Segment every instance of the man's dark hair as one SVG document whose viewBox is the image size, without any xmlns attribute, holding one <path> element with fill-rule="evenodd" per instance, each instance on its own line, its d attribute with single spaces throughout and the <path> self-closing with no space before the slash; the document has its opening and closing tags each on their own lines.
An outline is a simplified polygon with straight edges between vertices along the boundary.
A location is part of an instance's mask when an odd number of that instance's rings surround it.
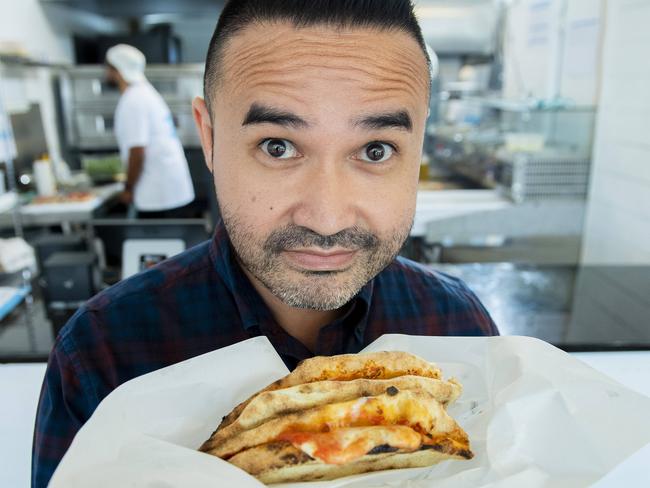
<svg viewBox="0 0 650 488">
<path fill-rule="evenodd" d="M 223 75 L 220 71 L 224 46 L 229 39 L 252 23 L 279 21 L 287 21 L 299 28 L 317 25 L 326 25 L 338 28 L 373 27 L 388 30 L 401 30 L 411 35 L 421 48 L 428 63 L 430 62 L 420 27 L 415 16 L 411 0 L 228 0 L 225 4 L 210 42 L 207 54 L 204 78 L 204 95 L 209 109 L 210 97 Z"/>
</svg>

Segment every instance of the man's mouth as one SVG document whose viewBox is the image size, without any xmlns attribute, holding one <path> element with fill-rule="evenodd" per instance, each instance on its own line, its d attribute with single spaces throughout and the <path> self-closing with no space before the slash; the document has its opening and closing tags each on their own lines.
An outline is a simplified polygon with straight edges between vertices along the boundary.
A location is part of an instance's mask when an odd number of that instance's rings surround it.
<svg viewBox="0 0 650 488">
<path fill-rule="evenodd" d="M 318 249 L 292 249 L 283 251 L 284 256 L 296 267 L 308 271 L 339 271 L 349 267 L 357 253 L 357 250 L 343 249 L 328 250 Z"/>
</svg>

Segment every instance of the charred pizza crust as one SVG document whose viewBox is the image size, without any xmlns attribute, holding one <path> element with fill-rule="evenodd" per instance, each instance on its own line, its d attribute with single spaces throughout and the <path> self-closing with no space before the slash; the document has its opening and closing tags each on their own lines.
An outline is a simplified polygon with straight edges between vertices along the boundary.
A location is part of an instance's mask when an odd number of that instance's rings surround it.
<svg viewBox="0 0 650 488">
<path fill-rule="evenodd" d="M 462 449 L 449 442 L 425 447 L 413 452 L 404 452 L 392 449 L 388 446 L 381 446 L 385 449 L 378 449 L 350 463 L 338 465 L 324 463 L 311 457 L 288 442 L 281 441 L 262 445 L 243 451 L 230 459 L 231 463 L 268 484 L 284 482 L 292 482 L 328 480 L 350 475 L 381 470 L 430 466 L 447 459 L 470 459 L 474 456 L 469 449 Z"/>
</svg>

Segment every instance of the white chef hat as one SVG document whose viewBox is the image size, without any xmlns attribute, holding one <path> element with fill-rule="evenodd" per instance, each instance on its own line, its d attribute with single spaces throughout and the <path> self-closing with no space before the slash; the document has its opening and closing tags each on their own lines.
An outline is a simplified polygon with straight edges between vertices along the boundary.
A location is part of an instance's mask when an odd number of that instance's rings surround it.
<svg viewBox="0 0 650 488">
<path fill-rule="evenodd" d="M 143 53 L 135 47 L 125 44 L 118 44 L 107 50 L 106 57 L 107 62 L 118 71 L 127 83 L 133 83 L 145 80 L 144 71 L 146 64 L 146 59 Z"/>
</svg>

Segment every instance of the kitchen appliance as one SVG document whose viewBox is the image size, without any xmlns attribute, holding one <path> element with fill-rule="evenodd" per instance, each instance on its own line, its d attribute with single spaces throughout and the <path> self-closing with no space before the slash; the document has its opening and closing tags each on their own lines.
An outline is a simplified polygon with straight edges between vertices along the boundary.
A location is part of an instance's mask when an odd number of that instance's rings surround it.
<svg viewBox="0 0 650 488">
<path fill-rule="evenodd" d="M 185 242 L 181 239 L 128 239 L 123 242 L 122 263 L 122 280 L 154 266 L 162 261 L 180 253 L 185 250 Z"/>
<path fill-rule="evenodd" d="M 95 268 L 96 256 L 94 252 L 81 251 L 71 252 L 55 252 L 44 262 L 44 275 L 48 285 L 48 292 L 50 304 L 57 303 L 61 305 L 66 305 L 66 308 L 76 308 L 95 294 L 98 289 L 98 280 Z"/>
<path fill-rule="evenodd" d="M 51 322 L 54 336 L 56 336 L 60 330 L 79 307 L 99 290 L 99 276 L 96 264 L 97 258 L 94 252 L 81 251 L 69 252 L 71 251 L 55 253 L 45 260 L 43 268 L 43 277 L 47 284 L 46 306 L 47 316 Z"/>
<path fill-rule="evenodd" d="M 93 295 L 99 288 L 99 277 L 95 266 L 96 260 L 95 254 L 88 251 L 88 242 L 85 236 L 78 234 L 67 235 L 57 234 L 48 234 L 38 238 L 33 242 L 40 275 L 38 281 L 45 306 L 46 316 L 51 321 L 54 337 L 82 303 Z"/>
<path fill-rule="evenodd" d="M 88 247 L 86 238 L 80 234 L 48 234 L 36 238 L 32 243 L 35 250 L 38 270 L 42 271 L 46 260 L 55 253 L 62 252 L 73 252 L 86 251 Z"/>
</svg>

